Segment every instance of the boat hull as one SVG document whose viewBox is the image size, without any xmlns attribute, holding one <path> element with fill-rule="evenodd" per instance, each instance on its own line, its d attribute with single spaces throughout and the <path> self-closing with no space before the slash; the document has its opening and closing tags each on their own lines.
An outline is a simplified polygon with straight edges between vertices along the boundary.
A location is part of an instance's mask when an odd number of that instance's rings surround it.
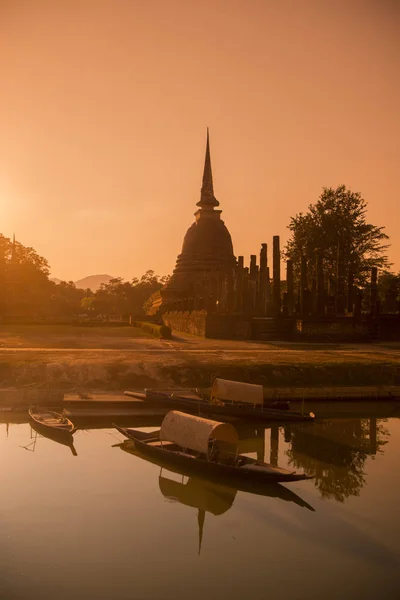
<svg viewBox="0 0 400 600">
<path fill-rule="evenodd" d="M 176 409 L 193 414 L 203 416 L 218 416 L 222 418 L 235 418 L 244 419 L 250 421 L 266 422 L 275 421 L 279 422 L 298 421 L 310 421 L 314 420 L 314 415 L 310 414 L 304 414 L 291 411 L 257 406 L 242 406 L 212 404 L 201 399 L 190 398 L 177 396 L 150 395 L 141 393 L 129 392 L 127 395 L 147 402 L 152 401 L 158 405 L 167 406 L 171 410 Z"/>
<path fill-rule="evenodd" d="M 140 450 L 132 439 L 127 439 L 123 443 L 116 445 L 124 451 L 134 456 L 158 466 L 176 474 L 188 477 L 195 477 L 202 481 L 209 482 L 235 489 L 235 491 L 239 491 L 257 495 L 271 497 L 294 503 L 313 512 L 316 510 L 302 498 L 286 487 L 274 482 L 260 483 L 241 479 L 225 478 L 220 475 L 216 477 L 209 474 L 200 474 L 193 471 L 190 464 L 184 467 L 171 465 L 163 456 L 150 456 L 140 451 Z"/>
<path fill-rule="evenodd" d="M 201 458 L 195 458 L 187 454 L 166 449 L 161 446 L 150 446 L 142 432 L 137 432 L 134 430 L 129 430 L 115 426 L 119 431 L 129 439 L 133 440 L 138 450 L 142 453 L 157 460 L 162 460 L 166 463 L 174 467 L 178 467 L 184 470 L 189 468 L 192 473 L 195 474 L 220 478 L 234 482 L 240 480 L 260 484 L 300 481 L 311 478 L 303 474 L 292 473 L 271 467 L 269 472 L 249 465 L 245 466 L 231 466 Z"/>
<path fill-rule="evenodd" d="M 56 435 L 61 437 L 65 436 L 66 437 L 70 436 L 72 440 L 72 433 L 74 430 L 74 426 L 72 422 L 67 418 L 57 413 L 54 413 L 50 411 L 45 411 L 45 414 L 54 415 L 54 419 L 59 418 L 63 418 L 66 423 L 54 423 L 48 422 L 40 418 L 40 411 L 36 411 L 36 412 L 31 409 L 28 411 L 31 422 L 35 425 L 35 428 L 40 429 L 41 432 L 47 432 L 48 435 Z"/>
</svg>

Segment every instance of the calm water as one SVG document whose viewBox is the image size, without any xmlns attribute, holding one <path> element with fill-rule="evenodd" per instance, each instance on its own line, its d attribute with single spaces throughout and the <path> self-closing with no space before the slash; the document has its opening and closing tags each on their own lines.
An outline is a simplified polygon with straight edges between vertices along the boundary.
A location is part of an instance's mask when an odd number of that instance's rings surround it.
<svg viewBox="0 0 400 600">
<path fill-rule="evenodd" d="M 0 425 L 1 488 L 0 495 L 0 599 L 79 599 L 160 600 L 247 599 L 295 599 L 400 598 L 400 536 L 400 419 L 368 417 L 367 411 L 364 418 L 331 419 L 308 424 L 255 431 L 251 429 L 241 431 L 242 452 L 255 453 L 280 466 L 291 465 L 316 475 L 316 479 L 270 488 L 266 497 L 171 473 L 134 455 L 131 444 L 112 447 L 123 439 L 111 428 L 79 430 L 75 435 L 76 457 L 69 448 L 35 434 L 27 423 Z"/>
</svg>

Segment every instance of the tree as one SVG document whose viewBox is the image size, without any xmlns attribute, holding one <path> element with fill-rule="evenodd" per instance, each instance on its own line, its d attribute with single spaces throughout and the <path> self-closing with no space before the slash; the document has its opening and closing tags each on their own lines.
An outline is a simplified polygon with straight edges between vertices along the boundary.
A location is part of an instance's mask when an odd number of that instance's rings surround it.
<svg viewBox="0 0 400 600">
<path fill-rule="evenodd" d="M 154 271 L 148 270 L 140 279 L 134 277 L 129 283 L 120 278 L 111 279 L 108 284 L 102 284 L 98 290 L 93 294 L 89 301 L 84 298 L 81 302 L 81 307 L 97 315 L 129 317 L 127 315 L 140 315 L 144 314 L 144 306 L 149 297 L 161 288 L 168 278 L 155 275 Z"/>
<path fill-rule="evenodd" d="M 88 293 L 83 290 L 76 288 L 74 282 L 70 281 L 68 282 L 62 281 L 56 284 L 52 281 L 52 291 L 50 301 L 50 311 L 53 316 L 64 317 L 70 317 L 78 314 L 82 311 L 81 306 L 81 302 L 83 298 Z"/>
<path fill-rule="evenodd" d="M 4 315 L 19 316 L 40 316 L 44 314 L 48 306 L 52 284 L 49 280 L 49 267 L 46 259 L 38 255 L 33 248 L 24 246 L 18 242 L 12 241 L 0 234 L 0 277 L 2 284 L 2 311 Z"/>
<path fill-rule="evenodd" d="M 398 310 L 398 303 L 400 299 L 400 272 L 396 274 L 389 272 L 383 272 L 378 279 L 378 295 L 384 313 L 396 313 Z"/>
<path fill-rule="evenodd" d="M 360 193 L 355 193 L 342 185 L 337 188 L 324 188 L 318 202 L 310 205 L 306 214 L 300 213 L 292 218 L 288 227 L 292 233 L 285 250 L 286 257 L 293 261 L 295 279 L 298 281 L 302 254 L 306 257 L 308 264 L 308 274 L 313 277 L 315 270 L 315 254 L 318 249 L 324 265 L 325 276 L 335 279 L 338 247 L 340 248 L 346 273 L 352 272 L 354 276 L 354 284 L 363 286 L 368 279 L 371 267 L 387 268 L 389 264 L 385 252 L 390 245 L 384 243 L 388 238 L 383 227 L 378 227 L 368 223 L 366 219 L 367 202 L 363 199 Z"/>
</svg>

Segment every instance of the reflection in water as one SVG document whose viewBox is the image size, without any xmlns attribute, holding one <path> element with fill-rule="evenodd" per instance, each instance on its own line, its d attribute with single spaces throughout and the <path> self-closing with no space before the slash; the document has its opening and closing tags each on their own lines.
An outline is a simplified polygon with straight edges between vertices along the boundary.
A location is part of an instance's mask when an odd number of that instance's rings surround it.
<svg viewBox="0 0 400 600">
<path fill-rule="evenodd" d="M 365 465 L 367 457 L 373 457 L 378 453 L 382 453 L 389 435 L 385 427 L 386 419 L 385 414 L 392 414 L 394 410 L 391 404 L 385 412 L 381 403 L 364 405 L 358 403 L 357 410 L 368 417 L 346 418 L 331 418 L 310 423 L 298 423 L 288 424 L 282 427 L 275 423 L 265 430 L 251 424 L 236 425 L 239 435 L 239 453 L 254 453 L 259 460 L 265 460 L 276 467 L 285 453 L 288 458 L 289 465 L 310 475 L 315 474 L 315 483 L 322 497 L 333 499 L 341 503 L 351 496 L 358 496 L 365 483 Z M 103 429 L 112 427 L 113 417 L 73 418 L 77 429 Z M 162 417 L 137 416 L 123 418 L 122 426 L 133 427 L 156 427 L 160 425 Z M 0 412 L 0 421 L 6 422 L 6 436 L 9 431 L 9 423 L 22 423 L 27 421 L 26 414 L 3 414 L 3 419 Z M 44 435 L 57 442 L 68 446 L 76 456 L 74 445 L 40 431 L 40 435 Z M 264 493 L 255 489 L 241 490 L 253 493 Z M 269 448 L 265 447 L 265 437 L 269 438 Z M 301 506 L 307 505 L 300 498 L 296 497 Z M 279 447 L 284 435 L 285 447 Z M 287 495 L 293 494 L 287 488 L 283 488 Z M 122 448 L 129 451 L 129 442 Z M 344 407 L 338 407 L 338 412 L 344 411 Z M 348 403 L 343 406 L 348 408 Z"/>
<path fill-rule="evenodd" d="M 53 431 L 49 428 L 45 429 L 39 425 L 32 421 L 30 424 L 32 430 L 39 436 L 48 438 L 55 442 L 68 447 L 71 451 L 74 456 L 78 456 L 76 450 L 74 446 L 73 435 L 71 434 L 67 434 L 64 432 L 59 432 L 56 430 Z M 36 436 L 35 437 L 35 443 L 36 441 Z"/>
<path fill-rule="evenodd" d="M 180 482 L 164 477 L 160 473 L 159 480 L 159 488 L 164 497 L 170 500 L 198 509 L 198 532 L 199 536 L 198 549 L 198 553 L 200 556 L 203 535 L 206 511 L 216 516 L 224 513 L 231 508 L 237 492 L 236 489 L 221 486 L 210 481 L 206 481 L 194 478 L 189 478 L 186 483 L 184 481 Z"/>
<path fill-rule="evenodd" d="M 161 472 L 159 478 L 159 488 L 164 497 L 188 506 L 198 509 L 199 545 L 199 554 L 200 554 L 206 511 L 214 515 L 221 515 L 231 508 L 238 491 L 246 492 L 267 497 L 279 498 L 284 501 L 292 502 L 313 512 L 314 508 L 292 491 L 280 484 L 274 484 L 256 485 L 247 481 L 235 482 L 236 488 L 209 478 L 201 478 L 191 475 L 190 471 L 183 472 L 163 461 L 161 457 L 156 459 L 141 453 L 136 447 L 133 441 L 127 440 L 115 446 L 130 454 L 157 465 L 161 467 Z M 163 467 L 171 472 L 182 476 L 182 481 L 176 481 L 162 476 Z M 258 449 L 260 438 L 254 438 Z M 189 477 L 188 482 L 183 481 L 185 476 Z M 246 440 L 248 446 L 251 440 Z"/>
<path fill-rule="evenodd" d="M 31 433 L 30 438 L 32 441 L 25 445 L 20 447 L 31 452 L 35 452 L 36 445 L 38 437 L 44 437 L 63 446 L 67 446 L 71 451 L 74 456 L 79 456 L 77 452 L 74 445 L 74 439 L 72 435 L 61 435 L 56 431 L 52 432 L 51 430 L 45 432 L 41 427 L 36 426 L 34 422 L 30 423 L 30 431 Z M 6 428 L 7 438 L 9 431 L 9 425 L 7 422 Z"/>
<path fill-rule="evenodd" d="M 312 427 L 302 426 L 293 427 L 289 425 L 284 427 L 285 442 L 290 443 L 286 453 L 289 458 L 289 464 L 296 468 L 303 468 L 305 472 L 315 474 L 315 484 L 323 497 L 332 498 L 341 503 L 350 496 L 358 496 L 365 483 L 365 462 L 368 456 L 373 456 L 378 452 L 383 452 L 382 448 L 387 442 L 388 433 L 384 426 L 386 419 L 378 419 L 372 417 L 368 419 L 327 420 L 320 422 L 314 422 Z"/>
<path fill-rule="evenodd" d="M 317 487 L 312 480 L 289 486 L 278 485 L 256 490 L 193 477 L 174 474 L 143 460 L 135 458 L 133 443 L 125 442 L 118 450 L 110 446 L 119 439 L 106 419 L 79 423 L 91 433 L 79 432 L 74 438 L 79 457 L 74 459 L 67 448 L 37 435 L 35 454 L 19 448 L 32 440 L 26 414 L 19 417 L 0 413 L 0 420 L 11 425 L 0 424 L 0 454 L 2 461 L 0 556 L 0 598 L 38 598 L 42 600 L 92 598 L 187 600 L 189 590 L 191 600 L 260 598 L 305 599 L 323 596 L 328 600 L 398 598 L 398 585 L 400 525 L 398 515 L 400 420 L 392 418 L 385 424 L 383 412 L 336 420 L 330 417 L 307 426 L 299 424 L 263 430 L 241 429 L 241 450 L 287 467 L 288 458 L 318 471 Z M 358 496 L 343 504 L 337 502 L 337 496 L 344 499 L 349 477 L 355 470 L 369 483 L 362 489 L 358 484 Z M 155 430 L 158 422 L 142 422 L 142 426 Z M 320 491 L 333 489 L 322 502 Z M 313 509 L 292 491 L 300 493 L 317 511 Z M 373 461 L 374 454 L 385 452 Z M 129 425 L 139 426 L 134 419 Z"/>
</svg>

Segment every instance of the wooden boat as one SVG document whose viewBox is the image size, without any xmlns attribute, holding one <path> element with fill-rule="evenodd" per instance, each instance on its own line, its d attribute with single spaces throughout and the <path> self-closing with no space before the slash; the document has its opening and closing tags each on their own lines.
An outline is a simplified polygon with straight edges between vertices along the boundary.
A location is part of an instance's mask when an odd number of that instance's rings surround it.
<svg viewBox="0 0 400 600">
<path fill-rule="evenodd" d="M 263 386 L 233 381 L 216 378 L 213 383 L 210 397 L 208 401 L 201 397 L 194 394 L 182 396 L 178 391 L 167 394 L 162 392 L 154 393 L 154 390 L 150 395 L 134 392 L 125 392 L 126 395 L 145 401 L 151 399 L 166 403 L 173 409 L 177 409 L 197 415 L 216 416 L 224 418 L 237 418 L 260 421 L 277 421 L 281 422 L 292 421 L 309 421 L 315 418 L 314 413 L 303 413 L 269 407 L 264 405 Z"/>
<path fill-rule="evenodd" d="M 178 389 L 176 390 L 161 390 L 149 388 L 145 388 L 144 393 L 125 391 L 125 395 L 145 401 L 163 405 L 164 404 L 171 406 L 173 402 L 177 399 L 197 400 L 208 402 L 208 398 L 196 391 Z M 279 410 L 284 411 L 288 411 L 290 407 L 290 402 L 287 400 L 277 400 L 263 402 L 263 407 L 267 409 Z M 247 405 L 243 401 L 242 404 Z"/>
<path fill-rule="evenodd" d="M 277 483 L 271 482 L 261 484 L 239 478 L 235 479 L 231 477 L 225 478 L 218 475 L 218 477 L 196 473 L 190 463 L 182 467 L 172 466 L 164 456 L 150 456 L 142 452 L 136 445 L 132 439 L 126 439 L 124 442 L 113 445 L 127 453 L 141 459 L 149 462 L 176 474 L 188 477 L 192 479 L 195 478 L 203 482 L 207 485 L 214 485 L 221 486 L 225 489 L 236 493 L 238 491 L 244 492 L 267 497 L 279 498 L 284 501 L 292 502 L 302 507 L 314 512 L 316 510 L 299 496 L 289 489 Z"/>
<path fill-rule="evenodd" d="M 218 422 L 177 411 L 170 411 L 165 417 L 159 431 L 150 433 L 114 426 L 126 437 L 134 441 L 137 448 L 143 453 L 155 458 L 161 457 L 172 466 L 185 468 L 189 466 L 193 473 L 201 474 L 230 479 L 240 479 L 257 483 L 271 483 L 297 481 L 311 478 L 306 475 L 279 468 L 237 453 L 238 434 L 232 424 Z"/>
<path fill-rule="evenodd" d="M 50 433 L 57 434 L 61 436 L 72 436 L 72 432 L 74 431 L 74 425 L 66 416 L 49 410 L 45 408 L 31 407 L 28 412 L 31 419 L 34 424 L 43 431 Z"/>
</svg>

